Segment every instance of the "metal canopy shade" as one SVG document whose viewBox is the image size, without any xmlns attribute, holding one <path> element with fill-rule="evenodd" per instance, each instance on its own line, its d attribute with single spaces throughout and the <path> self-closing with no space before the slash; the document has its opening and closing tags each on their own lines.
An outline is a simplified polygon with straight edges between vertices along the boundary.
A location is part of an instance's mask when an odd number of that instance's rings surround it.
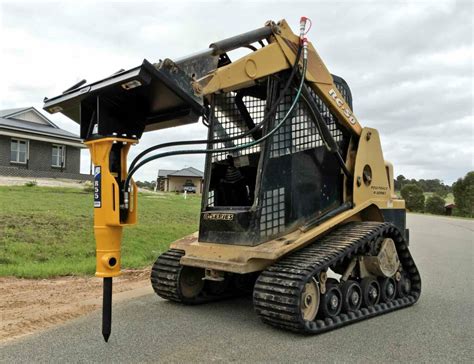
<svg viewBox="0 0 474 364">
<path fill-rule="evenodd" d="M 90 139 L 93 131 L 99 136 L 108 136 L 114 134 L 140 137 L 143 132 L 181 125 L 196 122 L 203 112 L 203 100 L 195 95 L 191 85 L 191 79 L 170 60 L 162 61 L 158 68 L 145 59 L 141 66 L 117 73 L 103 80 L 67 91 L 61 95 L 45 100 L 43 109 L 51 113 L 60 112 L 81 125 L 81 138 Z M 93 129 L 97 123 L 97 130 Z"/>
</svg>

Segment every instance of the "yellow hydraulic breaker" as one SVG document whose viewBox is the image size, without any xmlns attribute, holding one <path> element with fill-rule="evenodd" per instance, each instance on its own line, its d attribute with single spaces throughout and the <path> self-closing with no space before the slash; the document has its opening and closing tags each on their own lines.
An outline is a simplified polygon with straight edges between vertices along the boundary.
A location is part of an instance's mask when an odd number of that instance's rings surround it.
<svg viewBox="0 0 474 364">
<path fill-rule="evenodd" d="M 137 140 L 125 138 L 105 137 L 84 142 L 89 148 L 94 166 L 94 232 L 96 243 L 96 276 L 104 279 L 103 286 L 103 320 L 102 331 L 105 341 L 110 337 L 111 327 L 112 278 L 120 275 L 121 248 L 122 232 L 123 226 L 135 224 L 137 219 L 136 211 L 137 201 L 137 189 L 134 181 L 130 185 L 129 191 L 123 191 L 123 183 L 127 175 L 127 167 L 126 162 L 129 149 L 132 144 L 137 142 Z"/>
</svg>

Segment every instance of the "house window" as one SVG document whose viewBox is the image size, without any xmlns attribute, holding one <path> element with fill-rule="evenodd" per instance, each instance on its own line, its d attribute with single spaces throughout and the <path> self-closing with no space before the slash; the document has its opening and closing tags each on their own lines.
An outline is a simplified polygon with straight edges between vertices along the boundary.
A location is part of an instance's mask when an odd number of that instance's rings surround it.
<svg viewBox="0 0 474 364">
<path fill-rule="evenodd" d="M 64 168 L 65 166 L 65 153 L 66 149 L 65 146 L 61 145 L 53 145 L 52 148 L 52 166 L 55 167 L 60 167 Z"/>
<path fill-rule="evenodd" d="M 11 139 L 11 157 L 10 159 L 12 163 L 17 163 L 26 164 L 28 157 L 28 142 L 27 140 L 17 139 Z"/>
</svg>

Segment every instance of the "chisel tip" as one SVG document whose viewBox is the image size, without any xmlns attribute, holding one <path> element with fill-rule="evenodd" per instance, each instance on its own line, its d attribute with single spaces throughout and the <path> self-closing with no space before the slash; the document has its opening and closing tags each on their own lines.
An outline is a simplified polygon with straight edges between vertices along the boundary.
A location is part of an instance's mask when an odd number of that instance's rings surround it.
<svg viewBox="0 0 474 364">
<path fill-rule="evenodd" d="M 102 334 L 106 343 L 110 336 L 111 331 L 112 311 L 112 277 L 106 277 L 103 281 L 104 286 L 103 287 L 103 301 L 102 324 Z"/>
</svg>

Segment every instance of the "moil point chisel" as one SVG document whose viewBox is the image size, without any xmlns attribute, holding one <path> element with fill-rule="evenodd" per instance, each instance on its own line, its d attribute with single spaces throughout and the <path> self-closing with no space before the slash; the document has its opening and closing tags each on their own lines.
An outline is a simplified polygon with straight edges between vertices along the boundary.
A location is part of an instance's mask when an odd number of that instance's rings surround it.
<svg viewBox="0 0 474 364">
<path fill-rule="evenodd" d="M 107 277 L 103 279 L 103 301 L 102 324 L 102 332 L 105 342 L 108 342 L 111 332 L 112 307 L 112 277 Z"/>
</svg>

